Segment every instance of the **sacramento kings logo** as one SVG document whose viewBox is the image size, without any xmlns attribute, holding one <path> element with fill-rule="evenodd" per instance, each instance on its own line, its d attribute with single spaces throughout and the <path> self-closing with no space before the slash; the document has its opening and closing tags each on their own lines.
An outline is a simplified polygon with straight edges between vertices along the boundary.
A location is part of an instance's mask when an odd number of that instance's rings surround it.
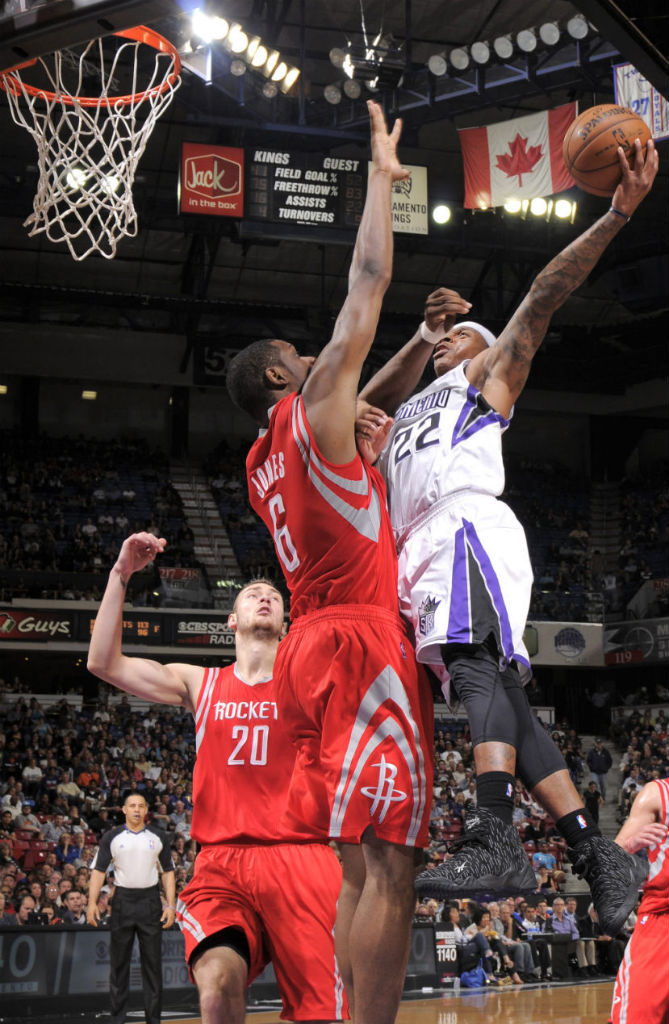
<svg viewBox="0 0 669 1024">
<path fill-rule="evenodd" d="M 419 633 L 425 637 L 435 629 L 435 621 L 434 614 L 441 601 L 428 595 L 419 608 Z"/>
</svg>

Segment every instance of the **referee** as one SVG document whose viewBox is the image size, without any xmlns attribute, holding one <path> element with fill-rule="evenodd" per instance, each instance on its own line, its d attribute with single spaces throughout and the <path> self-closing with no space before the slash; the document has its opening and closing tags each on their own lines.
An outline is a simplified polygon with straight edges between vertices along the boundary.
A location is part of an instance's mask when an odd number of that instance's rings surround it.
<svg viewBox="0 0 669 1024">
<path fill-rule="evenodd" d="M 123 807 L 126 823 L 111 829 L 103 834 L 92 868 L 89 888 L 87 923 L 97 927 L 100 915 L 97 902 L 109 866 L 113 863 L 115 884 L 110 923 L 110 999 L 113 1024 L 121 1024 L 125 1021 L 129 990 L 129 974 L 134 936 L 138 937 L 140 954 L 146 1024 L 160 1024 L 162 1003 L 161 930 L 172 926 L 175 919 L 175 874 L 169 846 L 163 831 L 145 823 L 148 806 L 142 793 L 132 792 L 126 796 Z M 165 910 L 161 910 L 158 880 L 160 872 L 167 903 Z"/>
</svg>

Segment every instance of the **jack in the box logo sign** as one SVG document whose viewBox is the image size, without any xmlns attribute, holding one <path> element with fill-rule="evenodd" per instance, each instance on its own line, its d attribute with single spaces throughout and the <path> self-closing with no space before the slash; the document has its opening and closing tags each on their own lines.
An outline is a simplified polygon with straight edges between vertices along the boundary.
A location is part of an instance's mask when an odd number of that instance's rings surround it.
<svg viewBox="0 0 669 1024">
<path fill-rule="evenodd" d="M 180 212 L 239 217 L 243 216 L 243 193 L 244 153 L 242 149 L 190 143 L 183 143 L 182 150 L 180 185 Z"/>
</svg>

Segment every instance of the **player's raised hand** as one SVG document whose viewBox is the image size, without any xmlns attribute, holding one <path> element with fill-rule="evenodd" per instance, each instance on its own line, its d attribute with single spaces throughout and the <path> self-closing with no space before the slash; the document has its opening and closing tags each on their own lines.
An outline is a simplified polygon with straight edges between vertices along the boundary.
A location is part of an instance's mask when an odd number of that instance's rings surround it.
<svg viewBox="0 0 669 1024">
<path fill-rule="evenodd" d="M 370 464 L 374 464 L 385 446 L 388 435 L 393 424 L 392 417 L 387 416 L 383 411 L 367 403 L 364 399 L 358 398 L 356 405 L 356 414 L 355 429 L 356 445 L 360 453 Z"/>
<path fill-rule="evenodd" d="M 659 162 L 658 154 L 652 139 L 648 141 L 645 158 L 640 140 L 635 141 L 635 151 L 631 166 L 622 147 L 618 147 L 618 160 L 620 165 L 622 178 L 616 189 L 612 198 L 612 205 L 615 209 L 629 217 L 635 210 L 651 189 L 658 170 Z"/>
<path fill-rule="evenodd" d="M 126 582 L 133 573 L 142 570 L 162 552 L 166 545 L 166 540 L 147 532 L 142 532 L 131 535 L 124 541 L 114 568 Z"/>
<path fill-rule="evenodd" d="M 396 152 L 402 128 L 402 119 L 396 119 L 392 131 L 388 132 L 385 118 L 381 105 L 369 99 L 367 103 L 370 119 L 372 157 L 374 168 L 379 170 L 389 172 L 393 181 L 406 179 L 410 176 L 410 172 L 402 166 Z"/>
<path fill-rule="evenodd" d="M 425 302 L 424 315 L 425 324 L 430 331 L 436 331 L 443 327 L 444 333 L 449 331 L 459 317 L 467 316 L 471 308 L 471 303 L 461 297 L 457 291 L 445 287 L 441 287 L 429 294 Z"/>
</svg>

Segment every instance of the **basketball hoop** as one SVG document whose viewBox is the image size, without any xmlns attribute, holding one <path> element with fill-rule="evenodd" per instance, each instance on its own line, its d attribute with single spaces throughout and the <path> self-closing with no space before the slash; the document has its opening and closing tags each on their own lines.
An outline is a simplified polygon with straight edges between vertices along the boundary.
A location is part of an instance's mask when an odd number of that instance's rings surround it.
<svg viewBox="0 0 669 1024">
<path fill-rule="evenodd" d="M 32 213 L 24 223 L 32 236 L 44 231 L 52 242 L 66 242 L 74 259 L 81 260 L 95 252 L 108 259 L 114 258 L 120 239 L 137 235 L 137 217 L 133 202 L 132 187 L 137 167 L 155 123 L 170 103 L 180 83 L 181 62 L 174 45 L 154 31 L 142 26 L 92 40 L 73 50 L 63 50 L 25 62 L 0 72 L 0 87 L 6 92 L 13 120 L 28 130 L 37 144 L 39 180 Z M 99 96 L 81 95 L 91 83 L 91 78 L 99 79 Z M 37 83 L 22 81 L 27 70 Z"/>
</svg>

